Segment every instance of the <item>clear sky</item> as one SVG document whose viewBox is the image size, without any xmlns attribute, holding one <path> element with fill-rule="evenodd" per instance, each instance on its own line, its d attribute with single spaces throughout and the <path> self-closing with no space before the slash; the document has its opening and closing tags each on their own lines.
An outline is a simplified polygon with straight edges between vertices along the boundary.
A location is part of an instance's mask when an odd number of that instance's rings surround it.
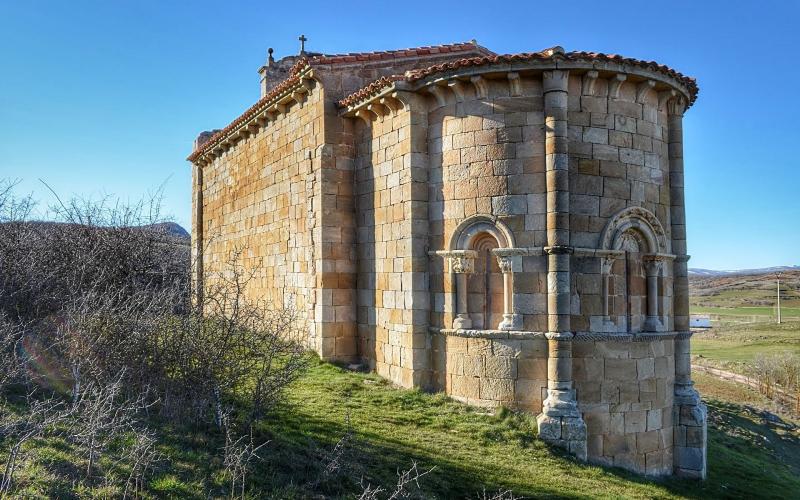
<svg viewBox="0 0 800 500">
<path fill-rule="evenodd" d="M 800 264 L 800 173 L 798 127 L 800 116 L 800 2 L 795 0 L 748 2 L 694 1 L 522 2 L 422 2 L 214 1 L 32 1 L 0 0 L 0 178 L 21 179 L 20 189 L 49 204 L 54 199 L 37 179 L 46 180 L 62 197 L 111 194 L 134 200 L 164 184 L 166 212 L 188 229 L 190 208 L 190 165 L 184 160 L 198 131 L 224 126 L 259 98 L 257 69 L 264 61 L 267 47 L 274 47 L 276 57 L 296 53 L 301 32 L 308 37 L 307 50 L 331 53 L 378 50 L 475 40 L 498 53 L 533 51 L 560 44 L 567 50 L 601 51 L 661 62 L 698 79 L 701 96 L 685 117 L 686 185 L 690 263 L 692 267 L 723 269 Z"/>
</svg>

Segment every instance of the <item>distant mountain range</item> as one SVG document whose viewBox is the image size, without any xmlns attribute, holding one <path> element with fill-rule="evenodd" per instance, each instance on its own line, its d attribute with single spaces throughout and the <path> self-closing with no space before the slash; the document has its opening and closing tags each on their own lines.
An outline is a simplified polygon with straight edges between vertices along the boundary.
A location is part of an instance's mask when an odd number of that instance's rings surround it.
<svg viewBox="0 0 800 500">
<path fill-rule="evenodd" d="M 174 222 L 162 222 L 164 223 L 159 223 L 148 226 L 151 228 L 179 238 L 190 238 L 190 233 L 180 225 Z"/>
<path fill-rule="evenodd" d="M 711 277 L 731 276 L 742 275 L 750 275 L 773 274 L 779 272 L 800 271 L 800 266 L 777 266 L 775 267 L 760 268 L 752 269 L 730 270 L 713 270 L 698 268 L 688 268 L 689 274 L 691 276 L 704 277 L 702 276 Z"/>
</svg>

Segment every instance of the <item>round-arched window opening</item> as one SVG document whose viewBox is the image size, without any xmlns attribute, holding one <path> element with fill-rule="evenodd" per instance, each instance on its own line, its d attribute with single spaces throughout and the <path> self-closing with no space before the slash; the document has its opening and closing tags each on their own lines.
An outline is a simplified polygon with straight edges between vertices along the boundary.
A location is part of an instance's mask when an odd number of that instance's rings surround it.
<svg viewBox="0 0 800 500">
<path fill-rule="evenodd" d="M 503 321 L 504 305 L 504 278 L 496 257 L 491 251 L 500 247 L 495 237 L 488 233 L 481 233 L 472 240 L 472 249 L 476 252 L 474 272 L 467 278 L 468 310 L 474 328 L 481 329 L 494 329 Z"/>
</svg>

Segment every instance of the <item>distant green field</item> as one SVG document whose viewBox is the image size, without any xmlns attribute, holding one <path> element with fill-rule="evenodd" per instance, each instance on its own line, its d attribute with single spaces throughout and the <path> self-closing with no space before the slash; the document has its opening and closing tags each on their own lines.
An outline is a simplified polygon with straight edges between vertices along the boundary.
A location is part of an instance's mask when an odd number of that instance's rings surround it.
<svg viewBox="0 0 800 500">
<path fill-rule="evenodd" d="M 696 333 L 692 341 L 692 353 L 701 356 L 723 365 L 747 363 L 753 360 L 757 354 L 779 354 L 785 352 L 793 352 L 800 356 L 800 322 L 792 321 L 779 325 L 771 322 L 742 324 L 718 323 L 711 330 Z"/>
<path fill-rule="evenodd" d="M 776 317 L 776 311 L 774 307 L 766 306 L 754 306 L 750 307 L 746 306 L 734 307 L 712 307 L 692 306 L 690 310 L 692 314 L 708 314 L 724 316 L 765 316 Z M 781 307 L 781 313 L 783 318 L 800 318 L 800 307 Z"/>
</svg>

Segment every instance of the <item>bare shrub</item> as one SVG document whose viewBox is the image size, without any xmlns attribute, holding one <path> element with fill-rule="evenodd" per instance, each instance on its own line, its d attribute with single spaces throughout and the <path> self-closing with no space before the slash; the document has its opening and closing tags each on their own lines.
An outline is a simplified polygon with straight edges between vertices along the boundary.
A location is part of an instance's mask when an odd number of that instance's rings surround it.
<svg viewBox="0 0 800 500">
<path fill-rule="evenodd" d="M 19 416 L 10 417 L 0 424 L 0 435 L 4 441 L 11 443 L 5 463 L 5 467 L 0 485 L 0 493 L 5 494 L 12 490 L 14 476 L 25 444 L 31 440 L 42 436 L 70 417 L 72 409 L 56 398 L 36 399 L 33 393 L 28 393 L 27 398 L 26 412 Z"/>
<path fill-rule="evenodd" d="M 230 497 L 233 498 L 236 493 L 238 485 L 239 496 L 243 499 L 245 498 L 245 488 L 255 460 L 262 460 L 258 453 L 269 441 L 258 444 L 254 439 L 252 425 L 247 435 L 236 436 L 232 425 L 225 425 L 225 445 L 223 449 L 223 464 L 226 474 L 230 480 Z"/>
<path fill-rule="evenodd" d="M 790 406 L 795 413 L 800 414 L 800 357 L 790 352 L 780 354 L 770 355 L 758 354 L 750 365 L 748 370 L 758 383 L 759 391 L 769 398 L 784 402 Z"/>
<path fill-rule="evenodd" d="M 394 500 L 400 498 L 408 498 L 412 496 L 412 491 L 422 492 L 419 482 L 419 479 L 433 471 L 435 467 L 425 470 L 420 470 L 416 461 L 414 461 L 409 469 L 398 471 L 398 478 L 393 490 L 390 492 L 379 486 L 363 485 L 363 490 L 358 500 L 379 500 L 381 493 L 386 493 L 385 500 Z"/>
<path fill-rule="evenodd" d="M 158 440 L 155 434 L 152 430 L 145 428 L 135 429 L 131 445 L 125 448 L 124 452 L 119 461 L 129 466 L 129 473 L 125 481 L 123 491 L 123 499 L 131 495 L 135 497 L 143 490 L 149 475 L 153 470 L 157 464 L 163 460 L 163 456 L 157 449 Z"/>
<path fill-rule="evenodd" d="M 72 424 L 68 438 L 79 446 L 86 458 L 87 464 L 85 473 L 87 479 L 91 478 L 97 460 L 113 441 L 134 430 L 138 415 L 148 406 L 146 395 L 142 394 L 135 399 L 125 399 L 122 395 L 122 386 L 125 372 L 120 372 L 116 377 L 105 384 L 93 381 L 84 385 L 74 397 Z"/>
</svg>

